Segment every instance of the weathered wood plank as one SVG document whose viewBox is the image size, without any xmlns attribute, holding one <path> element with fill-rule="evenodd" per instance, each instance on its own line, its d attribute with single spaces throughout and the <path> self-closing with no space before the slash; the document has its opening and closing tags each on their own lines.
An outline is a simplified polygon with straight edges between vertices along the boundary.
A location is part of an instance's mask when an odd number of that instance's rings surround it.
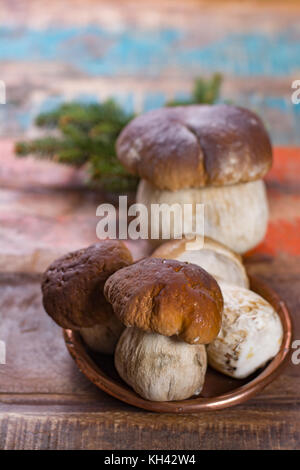
<svg viewBox="0 0 300 470">
<path fill-rule="evenodd" d="M 246 407 L 238 407 L 232 410 L 226 410 L 201 414 L 176 416 L 165 414 L 160 415 L 132 410 L 122 412 L 53 414 L 45 413 L 5 413 L 0 415 L 0 449 L 160 449 L 277 449 L 281 448 L 290 449 L 298 449 L 300 440 L 300 433 L 299 414 L 296 406 L 281 407 L 280 408 L 264 406 Z M 285 419 L 281 418 L 284 412 Z"/>
</svg>

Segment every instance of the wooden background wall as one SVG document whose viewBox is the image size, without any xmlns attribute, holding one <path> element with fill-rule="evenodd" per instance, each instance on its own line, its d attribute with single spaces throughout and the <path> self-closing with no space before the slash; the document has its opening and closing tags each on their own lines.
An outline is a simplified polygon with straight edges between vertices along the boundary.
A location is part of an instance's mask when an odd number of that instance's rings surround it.
<svg viewBox="0 0 300 470">
<path fill-rule="evenodd" d="M 153 0 L 137 1 L 53 0 L 49 2 L 34 0 L 0 0 L 0 79 L 7 83 L 7 106 L 0 106 L 0 136 L 13 136 L 36 132 L 31 126 L 33 118 L 39 111 L 51 109 L 64 100 L 101 100 L 108 96 L 114 96 L 129 110 L 147 110 L 160 106 L 171 97 L 182 97 L 188 95 L 194 76 L 206 76 L 219 71 L 224 77 L 221 99 L 247 106 L 259 112 L 265 120 L 276 145 L 300 145 L 299 119 L 300 107 L 291 103 L 291 82 L 300 78 L 300 2 L 275 2 L 266 0 L 259 2 Z"/>
</svg>

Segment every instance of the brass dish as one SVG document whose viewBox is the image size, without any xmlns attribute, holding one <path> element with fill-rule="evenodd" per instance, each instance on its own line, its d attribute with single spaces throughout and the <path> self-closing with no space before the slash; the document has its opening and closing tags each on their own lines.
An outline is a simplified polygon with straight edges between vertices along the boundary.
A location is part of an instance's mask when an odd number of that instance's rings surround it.
<svg viewBox="0 0 300 470">
<path fill-rule="evenodd" d="M 271 303 L 280 316 L 283 328 L 283 339 L 280 351 L 274 359 L 269 362 L 266 366 L 247 378 L 242 380 L 232 379 L 208 367 L 204 388 L 200 396 L 177 402 L 154 402 L 143 399 L 119 377 L 114 367 L 112 356 L 99 355 L 89 351 L 82 340 L 79 332 L 70 330 L 64 330 L 64 337 L 68 350 L 83 374 L 100 389 L 120 400 L 134 406 L 154 412 L 181 413 L 186 413 L 220 409 L 236 405 L 244 402 L 255 395 L 276 378 L 288 356 L 290 348 L 292 333 L 292 327 L 289 313 L 284 303 L 272 289 L 255 277 L 250 278 L 251 289 Z"/>
</svg>

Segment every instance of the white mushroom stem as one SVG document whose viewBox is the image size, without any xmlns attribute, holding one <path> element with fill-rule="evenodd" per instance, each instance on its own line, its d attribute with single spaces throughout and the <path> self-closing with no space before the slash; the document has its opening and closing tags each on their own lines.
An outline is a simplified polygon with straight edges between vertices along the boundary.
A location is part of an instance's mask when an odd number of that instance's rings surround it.
<svg viewBox="0 0 300 470">
<path fill-rule="evenodd" d="M 244 378 L 251 374 L 264 365 L 278 353 L 282 342 L 283 332 L 281 321 L 277 313 L 271 305 L 264 299 L 257 294 L 247 289 L 227 284 L 221 283 L 221 288 L 224 300 L 224 307 L 222 325 L 221 331 L 216 339 L 207 346 L 208 361 L 210 366 L 225 374 L 235 378 Z"/>
<path fill-rule="evenodd" d="M 127 328 L 120 337 L 115 353 L 115 366 L 122 379 L 144 398 L 153 401 L 163 401 L 182 400 L 199 394 L 203 387 L 207 364 L 206 351 L 204 345 L 191 345 L 172 337 L 167 337 L 154 333 L 147 333 L 135 328 Z"/>
<path fill-rule="evenodd" d="M 115 348 L 120 337 L 120 336 L 125 328 L 124 326 L 115 315 L 111 315 L 103 324 L 96 325 L 90 328 L 81 328 L 80 331 L 82 337 L 87 345 L 93 350 L 100 353 L 107 354 L 114 354 Z"/>
<path fill-rule="evenodd" d="M 193 217 L 185 226 L 184 234 L 194 233 L 196 209 L 196 204 L 204 204 L 205 232 L 199 235 L 205 235 L 222 243 L 238 253 L 244 253 L 258 244 L 265 237 L 268 219 L 268 206 L 264 182 L 260 180 L 232 185 L 213 187 L 193 188 L 183 189 L 175 191 L 161 190 L 155 187 L 145 180 L 141 180 L 137 194 L 137 202 L 146 205 L 149 215 L 151 211 L 151 204 L 180 204 L 183 210 L 183 204 L 192 204 L 193 210 Z M 174 217 L 171 226 L 171 236 L 181 231 L 181 221 L 178 217 Z M 155 227 L 162 236 L 162 224 L 155 220 Z"/>
</svg>

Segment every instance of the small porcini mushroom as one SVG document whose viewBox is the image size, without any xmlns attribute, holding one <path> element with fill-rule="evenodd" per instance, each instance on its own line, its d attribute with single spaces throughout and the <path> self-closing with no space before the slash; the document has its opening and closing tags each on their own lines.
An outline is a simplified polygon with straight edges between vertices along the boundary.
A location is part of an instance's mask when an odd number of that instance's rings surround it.
<svg viewBox="0 0 300 470">
<path fill-rule="evenodd" d="M 85 248 L 72 252 L 60 258 L 52 263 L 44 274 L 42 281 L 43 304 L 46 311 L 58 325 L 64 328 L 80 330 L 85 342 L 93 349 L 99 352 L 112 354 L 118 339 L 124 327 L 114 314 L 112 307 L 105 298 L 103 292 L 104 284 L 107 278 L 116 271 L 129 265 L 133 262 L 130 252 L 122 242 L 115 240 L 105 240 Z"/>
<path fill-rule="evenodd" d="M 223 373 L 229 376 L 240 379 L 244 378 L 248 376 L 264 365 L 278 353 L 282 342 L 283 330 L 281 322 L 277 313 L 274 309 L 267 301 L 257 294 L 247 289 L 223 283 L 220 284 L 224 300 L 224 310 L 221 330 L 217 338 L 207 347 L 208 361 L 210 366 Z"/>
<path fill-rule="evenodd" d="M 179 240 L 171 240 L 163 244 L 154 251 L 151 256 L 160 258 L 173 259 L 184 262 L 192 263 L 201 267 L 214 277 L 218 282 L 221 281 L 247 288 L 249 287 L 249 281 L 241 256 L 231 250 L 222 244 L 208 237 L 204 237 L 203 244 L 199 243 L 196 239 L 189 239 L 183 238 Z"/>
<path fill-rule="evenodd" d="M 104 287 L 105 296 L 112 305 L 117 316 L 128 327 L 122 334 L 116 348 L 115 357 L 115 366 L 123 380 L 133 387 L 136 392 L 146 399 L 156 401 L 183 400 L 202 391 L 207 363 L 204 344 L 213 340 L 217 335 L 221 325 L 223 303 L 222 294 L 215 279 L 198 266 L 173 260 L 154 258 L 147 258 L 117 272 L 108 278 Z"/>
<path fill-rule="evenodd" d="M 181 230 L 186 234 L 193 233 L 193 223 L 196 213 L 197 204 L 205 204 L 205 235 L 221 242 L 238 253 L 243 253 L 252 248 L 262 240 L 266 232 L 268 217 L 268 207 L 264 183 L 262 179 L 272 165 L 272 149 L 270 140 L 262 122 L 255 113 L 240 107 L 221 104 L 219 105 L 196 105 L 156 109 L 137 117 L 124 128 L 117 141 L 117 151 L 118 157 L 128 171 L 139 176 L 141 180 L 137 193 L 137 202 L 146 205 L 150 214 L 151 204 L 178 204 L 183 208 L 185 204 L 191 204 L 193 209 L 192 219 L 189 224 L 186 219 L 183 230 L 178 218 L 174 217 L 171 227 L 171 236 Z M 162 240 L 162 226 L 159 220 L 150 218 L 151 228 Z"/>
<path fill-rule="evenodd" d="M 113 274 L 105 283 L 104 292 L 107 298 L 112 304 L 116 315 L 128 327 L 122 334 L 115 350 L 115 366 L 123 380 L 130 385 L 144 398 L 155 401 L 181 400 L 200 393 L 203 387 L 207 364 L 206 353 L 204 344 L 213 340 L 218 334 L 221 324 L 223 302 L 221 292 L 215 279 L 198 266 L 173 260 L 154 258 L 147 258 Z"/>
<path fill-rule="evenodd" d="M 206 347 L 202 345 L 191 345 L 184 342 L 175 337 L 168 337 L 155 333 L 148 333 L 133 327 L 125 330 L 122 334 L 116 348 L 115 355 L 115 365 L 118 372 L 125 382 L 144 398 L 153 401 L 163 401 L 182 400 L 201 393 L 203 387 L 207 365 Z"/>
<path fill-rule="evenodd" d="M 206 344 L 211 342 L 218 334 L 221 326 L 223 303 L 222 295 L 219 286 L 213 277 L 200 267 L 193 264 L 185 263 L 174 260 L 155 258 L 146 258 L 121 270 L 117 271 L 108 278 L 104 287 L 104 293 L 108 301 L 112 304 L 115 314 L 125 326 L 134 326 L 146 332 L 155 332 L 167 336 L 175 335 L 185 342 L 192 344 Z"/>
</svg>

